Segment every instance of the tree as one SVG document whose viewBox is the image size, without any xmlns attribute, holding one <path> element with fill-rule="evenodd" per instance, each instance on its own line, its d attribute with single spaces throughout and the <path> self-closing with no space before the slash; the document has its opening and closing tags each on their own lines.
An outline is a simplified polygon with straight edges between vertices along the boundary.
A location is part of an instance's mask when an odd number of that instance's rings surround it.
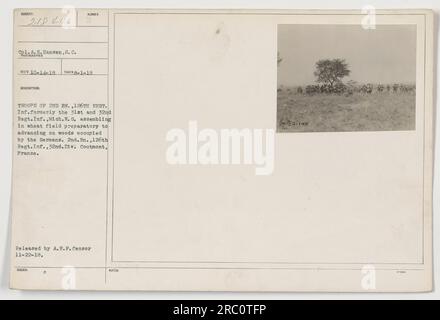
<svg viewBox="0 0 440 320">
<path fill-rule="evenodd" d="M 317 79 L 316 82 L 322 83 L 329 86 L 332 91 L 335 85 L 341 82 L 342 78 L 350 74 L 349 66 L 344 59 L 323 59 L 316 62 L 316 69 L 314 73 Z"/>
<path fill-rule="evenodd" d="M 277 65 L 279 65 L 283 60 L 280 56 L 279 51 L 277 54 Z"/>
</svg>

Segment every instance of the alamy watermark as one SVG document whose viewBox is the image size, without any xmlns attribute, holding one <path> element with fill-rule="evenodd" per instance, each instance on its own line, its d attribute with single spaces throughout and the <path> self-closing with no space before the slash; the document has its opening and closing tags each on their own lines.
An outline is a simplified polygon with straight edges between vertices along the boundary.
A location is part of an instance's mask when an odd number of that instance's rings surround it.
<svg viewBox="0 0 440 320">
<path fill-rule="evenodd" d="M 166 135 L 166 141 L 170 143 L 166 151 L 166 160 L 168 164 L 175 165 L 233 165 L 242 164 L 255 166 L 255 175 L 271 175 L 274 169 L 275 133 L 274 129 L 251 129 L 247 128 L 239 129 L 223 129 L 217 130 L 209 128 L 198 129 L 197 121 L 189 121 L 187 130 L 179 128 L 174 128 L 169 130 Z"/>
<path fill-rule="evenodd" d="M 376 29 L 376 9 L 375 7 L 370 5 L 365 5 L 367 6 L 362 7 L 362 12 L 363 16 L 361 24 L 363 29 Z"/>
<path fill-rule="evenodd" d="M 72 266 L 66 266 L 61 269 L 62 278 L 61 276 L 61 286 L 63 290 L 72 290 L 76 289 L 76 268 Z"/>
<path fill-rule="evenodd" d="M 75 29 L 77 26 L 77 17 L 78 13 L 76 7 L 69 5 L 64 5 L 62 9 L 62 16 L 60 19 L 60 24 L 63 29 Z"/>
<path fill-rule="evenodd" d="M 361 286 L 363 290 L 367 290 L 367 291 L 376 289 L 376 270 L 375 266 L 371 265 L 364 265 L 361 270 Z"/>
</svg>

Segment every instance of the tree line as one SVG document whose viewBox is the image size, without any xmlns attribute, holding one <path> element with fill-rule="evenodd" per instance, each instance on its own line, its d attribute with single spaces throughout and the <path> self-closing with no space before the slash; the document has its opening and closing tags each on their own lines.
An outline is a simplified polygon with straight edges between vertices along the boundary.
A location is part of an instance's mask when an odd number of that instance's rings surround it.
<svg viewBox="0 0 440 320">
<path fill-rule="evenodd" d="M 351 95 L 355 93 L 366 94 L 371 94 L 375 92 L 382 93 L 411 93 L 415 92 L 416 87 L 413 85 L 399 83 L 389 84 L 356 84 L 358 83 L 350 84 L 339 83 L 331 86 L 324 84 L 309 85 L 303 86 L 297 86 L 294 91 L 298 94 L 306 94 L 310 95 L 317 94 L 342 94 Z M 287 90 L 292 91 L 291 88 Z"/>
<path fill-rule="evenodd" d="M 343 59 L 323 59 L 316 62 L 314 74 L 317 84 L 296 87 L 296 93 L 301 94 L 306 94 L 310 95 L 315 94 L 342 94 L 351 95 L 355 93 L 368 94 L 375 92 L 381 92 L 396 93 L 400 92 L 405 93 L 415 92 L 415 85 L 410 85 L 401 83 L 387 84 L 374 84 L 370 83 L 364 84 L 359 84 L 352 80 L 345 83 L 341 80 L 345 77 L 350 75 L 351 71 L 347 62 Z M 283 60 L 278 53 L 277 58 L 277 64 L 280 65 Z"/>
</svg>

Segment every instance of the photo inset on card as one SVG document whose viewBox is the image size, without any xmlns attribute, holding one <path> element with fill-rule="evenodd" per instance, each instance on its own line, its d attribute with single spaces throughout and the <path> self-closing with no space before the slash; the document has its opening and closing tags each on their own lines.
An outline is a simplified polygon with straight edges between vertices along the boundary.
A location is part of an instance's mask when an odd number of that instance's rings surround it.
<svg viewBox="0 0 440 320">
<path fill-rule="evenodd" d="M 416 25 L 379 25 L 374 29 L 365 29 L 360 25 L 305 25 L 283 24 L 278 26 L 277 81 L 277 132 L 382 131 L 415 130 L 416 80 Z"/>
</svg>

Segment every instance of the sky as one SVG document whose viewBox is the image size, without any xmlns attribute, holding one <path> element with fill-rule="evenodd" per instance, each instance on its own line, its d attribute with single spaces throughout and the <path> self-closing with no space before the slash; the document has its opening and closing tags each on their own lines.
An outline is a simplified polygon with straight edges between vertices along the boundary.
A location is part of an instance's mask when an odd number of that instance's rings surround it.
<svg viewBox="0 0 440 320">
<path fill-rule="evenodd" d="M 311 84 L 315 83 L 314 73 L 316 60 L 340 58 L 345 59 L 349 66 L 351 73 L 349 77 L 345 77 L 343 81 L 353 80 L 362 83 L 415 83 L 416 71 L 416 25 L 379 25 L 374 29 L 364 30 L 361 25 L 291 25 L 278 25 L 278 51 L 282 61 L 278 67 L 278 85 L 290 86 Z"/>
</svg>

